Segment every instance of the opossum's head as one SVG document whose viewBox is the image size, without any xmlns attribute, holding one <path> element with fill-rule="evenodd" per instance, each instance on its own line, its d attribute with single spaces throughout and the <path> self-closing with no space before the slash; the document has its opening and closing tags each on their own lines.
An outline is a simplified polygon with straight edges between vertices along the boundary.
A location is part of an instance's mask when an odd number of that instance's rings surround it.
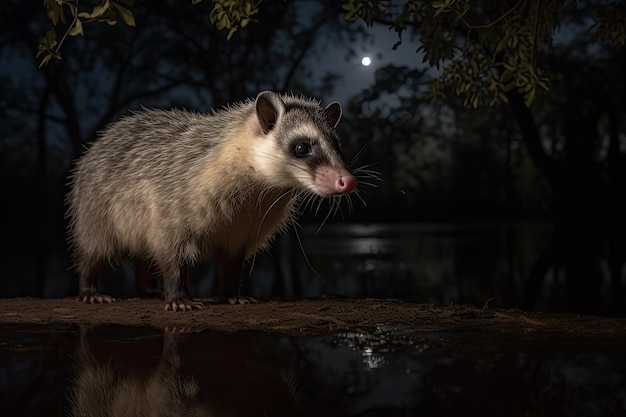
<svg viewBox="0 0 626 417">
<path fill-rule="evenodd" d="M 267 91 L 259 94 L 255 103 L 257 119 L 260 131 L 260 143 L 255 144 L 255 167 L 272 185 L 307 190 L 321 196 L 334 196 L 347 194 L 354 190 L 357 184 L 356 178 L 347 170 L 338 150 L 338 138 L 335 130 L 342 113 L 340 104 L 336 102 L 331 103 L 322 109 L 316 101 L 289 96 L 283 96 Z"/>
</svg>

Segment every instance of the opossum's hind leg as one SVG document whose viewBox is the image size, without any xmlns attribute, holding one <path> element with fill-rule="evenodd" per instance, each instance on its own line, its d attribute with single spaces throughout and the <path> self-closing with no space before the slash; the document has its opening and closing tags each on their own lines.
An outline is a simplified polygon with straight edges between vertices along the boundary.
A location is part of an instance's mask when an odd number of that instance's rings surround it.
<svg viewBox="0 0 626 417">
<path fill-rule="evenodd" d="M 150 297 L 161 298 L 163 294 L 157 283 L 157 278 L 159 274 L 158 269 L 154 263 L 141 258 L 135 258 L 135 275 L 137 291 L 143 297 Z"/>
<path fill-rule="evenodd" d="M 90 304 L 96 304 L 111 303 L 117 301 L 114 297 L 105 294 L 101 294 L 98 290 L 96 285 L 98 277 L 101 275 L 103 268 L 103 261 L 90 261 L 82 260 L 78 262 L 79 286 L 79 294 L 77 300 Z"/>
<path fill-rule="evenodd" d="M 258 302 L 254 298 L 240 295 L 240 278 L 244 257 L 243 253 L 236 254 L 232 254 L 222 250 L 217 250 L 215 258 L 216 273 L 218 280 L 217 301 L 217 302 L 233 304 L 248 304 Z"/>
<path fill-rule="evenodd" d="M 189 272 L 188 267 L 181 268 L 177 267 L 170 267 L 160 264 L 159 268 L 163 276 L 164 297 L 166 302 L 165 307 L 165 311 L 187 311 L 202 308 L 203 303 L 195 301 L 190 297 L 187 288 L 187 276 Z"/>
</svg>

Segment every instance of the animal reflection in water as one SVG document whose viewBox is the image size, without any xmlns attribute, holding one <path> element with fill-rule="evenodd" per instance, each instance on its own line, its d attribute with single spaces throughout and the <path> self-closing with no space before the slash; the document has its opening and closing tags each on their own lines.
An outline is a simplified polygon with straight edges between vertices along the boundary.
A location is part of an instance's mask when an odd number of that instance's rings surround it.
<svg viewBox="0 0 626 417">
<path fill-rule="evenodd" d="M 80 341 L 74 363 L 74 375 L 70 400 L 71 415 L 76 417 L 151 416 L 248 416 L 252 415 L 273 416 L 310 416 L 313 409 L 304 402 L 295 382 L 271 370 L 256 357 L 249 344 L 243 340 L 221 335 L 209 335 L 203 340 L 184 343 L 190 335 L 166 331 L 161 341 L 158 337 L 148 338 L 136 343 L 101 338 L 98 328 L 90 329 L 85 327 L 80 329 Z"/>
</svg>

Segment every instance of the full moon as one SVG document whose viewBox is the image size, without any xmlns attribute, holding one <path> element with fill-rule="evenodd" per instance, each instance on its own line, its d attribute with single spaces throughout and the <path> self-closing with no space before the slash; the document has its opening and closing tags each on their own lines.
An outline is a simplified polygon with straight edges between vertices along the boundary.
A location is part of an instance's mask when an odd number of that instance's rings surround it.
<svg viewBox="0 0 626 417">
<path fill-rule="evenodd" d="M 369 66 L 371 64 L 371 60 L 370 57 L 366 56 L 362 58 L 361 63 L 364 66 Z"/>
</svg>

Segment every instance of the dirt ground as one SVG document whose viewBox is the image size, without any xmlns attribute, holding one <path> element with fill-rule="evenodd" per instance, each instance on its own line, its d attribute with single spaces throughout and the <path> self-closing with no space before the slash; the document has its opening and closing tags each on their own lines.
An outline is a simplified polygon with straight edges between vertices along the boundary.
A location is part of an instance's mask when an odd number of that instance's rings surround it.
<svg viewBox="0 0 626 417">
<path fill-rule="evenodd" d="M 58 299 L 15 298 L 0 300 L 0 324 L 41 324 L 70 323 L 91 325 L 116 324 L 196 331 L 208 329 L 229 332 L 253 330 L 298 335 L 321 335 L 342 331 L 371 332 L 381 325 L 402 326 L 415 331 L 441 331 L 452 332 L 477 331 L 512 336 L 522 335 L 526 338 L 570 340 L 580 339 L 625 340 L 626 336 L 626 318 L 618 318 L 565 314 L 552 314 L 461 305 L 443 306 L 410 303 L 392 300 L 354 299 L 325 299 L 290 301 L 271 300 L 247 305 L 205 305 L 204 309 L 187 312 L 165 312 L 161 300 L 132 298 L 105 305 L 89 305 L 78 302 L 71 298 Z"/>
</svg>

